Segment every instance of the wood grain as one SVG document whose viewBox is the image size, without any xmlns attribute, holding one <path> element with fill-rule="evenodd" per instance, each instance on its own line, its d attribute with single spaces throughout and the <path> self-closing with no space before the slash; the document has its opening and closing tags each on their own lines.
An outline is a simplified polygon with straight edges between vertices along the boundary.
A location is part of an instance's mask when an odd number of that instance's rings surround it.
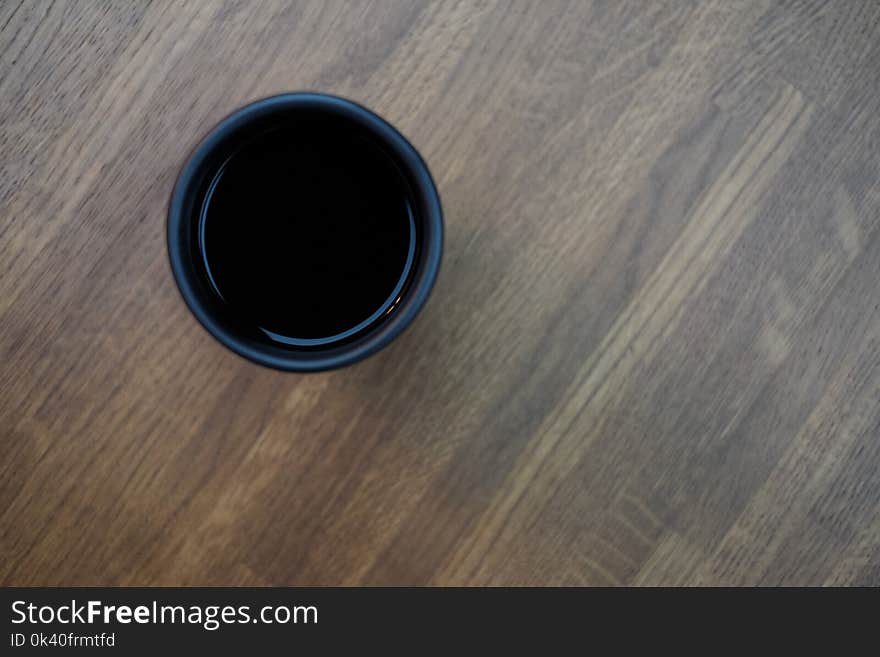
<svg viewBox="0 0 880 657">
<path fill-rule="evenodd" d="M 0 9 L 0 581 L 8 585 L 555 584 L 880 584 L 880 5 L 874 2 L 680 1 L 658 2 L 3 2 Z M 201 136 L 231 110 L 258 97 L 302 88 L 335 93 L 363 102 L 396 124 L 423 153 L 440 187 L 448 226 L 445 259 L 435 292 L 416 324 L 387 350 L 345 371 L 299 376 L 262 369 L 223 349 L 191 317 L 174 286 L 165 254 L 165 211 L 177 171 Z"/>
</svg>

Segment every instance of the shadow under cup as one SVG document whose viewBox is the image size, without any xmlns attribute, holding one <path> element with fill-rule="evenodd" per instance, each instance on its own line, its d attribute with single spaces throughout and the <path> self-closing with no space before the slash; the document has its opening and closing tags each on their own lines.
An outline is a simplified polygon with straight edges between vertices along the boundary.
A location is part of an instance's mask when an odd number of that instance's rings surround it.
<svg viewBox="0 0 880 657">
<path fill-rule="evenodd" d="M 383 119 L 353 102 L 327 95 L 299 93 L 270 97 L 245 107 L 225 119 L 206 137 L 183 168 L 172 195 L 168 219 L 168 248 L 173 273 L 186 303 L 205 328 L 227 347 L 259 364 L 291 371 L 314 371 L 343 366 L 367 356 L 387 344 L 410 323 L 427 298 L 439 270 L 444 226 L 438 194 L 425 163 L 405 138 Z"/>
</svg>

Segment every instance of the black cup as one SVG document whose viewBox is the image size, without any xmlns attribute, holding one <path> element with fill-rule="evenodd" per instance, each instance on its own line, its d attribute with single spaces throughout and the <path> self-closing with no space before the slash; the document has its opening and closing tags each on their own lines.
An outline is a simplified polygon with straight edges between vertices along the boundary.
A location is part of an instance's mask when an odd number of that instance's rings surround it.
<svg viewBox="0 0 880 657">
<path fill-rule="evenodd" d="M 185 302 L 203 326 L 224 345 L 256 363 L 288 371 L 318 371 L 347 365 L 379 350 L 403 331 L 424 304 L 438 273 L 442 250 L 443 222 L 439 196 L 426 165 L 412 145 L 386 121 L 354 102 L 324 94 L 292 93 L 263 99 L 234 112 L 207 135 L 183 168 L 171 197 L 168 219 L 168 247 L 172 271 Z"/>
</svg>

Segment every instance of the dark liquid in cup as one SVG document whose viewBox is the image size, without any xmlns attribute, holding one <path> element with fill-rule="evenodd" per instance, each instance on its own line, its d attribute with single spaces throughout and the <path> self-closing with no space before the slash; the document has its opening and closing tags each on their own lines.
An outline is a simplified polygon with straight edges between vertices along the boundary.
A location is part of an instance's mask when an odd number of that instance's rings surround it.
<svg viewBox="0 0 880 657">
<path fill-rule="evenodd" d="M 409 188 L 391 156 L 355 128 L 333 122 L 306 122 L 292 128 L 275 129 L 252 138 L 236 151 L 217 174 L 204 197 L 199 228 L 199 246 L 209 282 L 235 320 L 274 342 L 298 345 L 322 344 L 346 338 L 391 311 L 402 291 L 415 254 L 415 224 Z"/>
</svg>

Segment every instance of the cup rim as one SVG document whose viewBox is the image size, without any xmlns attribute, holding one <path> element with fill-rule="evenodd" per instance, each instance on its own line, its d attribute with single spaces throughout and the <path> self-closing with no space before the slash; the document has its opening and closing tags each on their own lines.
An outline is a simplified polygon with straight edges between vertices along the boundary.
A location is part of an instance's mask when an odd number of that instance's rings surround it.
<svg viewBox="0 0 880 657">
<path fill-rule="evenodd" d="M 312 92 L 290 92 L 260 99 L 236 110 L 218 123 L 198 144 L 182 167 L 172 192 L 167 215 L 167 249 L 173 277 L 185 302 L 200 324 L 219 342 L 239 355 L 261 365 L 284 371 L 307 372 L 333 369 L 357 362 L 386 346 L 411 323 L 427 299 L 438 275 L 443 245 L 443 220 L 439 194 L 426 164 L 414 147 L 396 128 L 372 111 L 351 100 L 334 95 Z M 405 295 L 391 316 L 375 326 L 366 328 L 364 335 L 349 343 L 307 350 L 286 349 L 246 339 L 237 334 L 212 312 L 200 289 L 188 242 L 183 236 L 195 220 L 190 208 L 204 171 L 220 155 L 227 138 L 257 120 L 293 109 L 317 110 L 352 121 L 366 130 L 393 154 L 408 175 L 414 200 L 423 216 L 419 261 L 415 267 Z"/>
</svg>

